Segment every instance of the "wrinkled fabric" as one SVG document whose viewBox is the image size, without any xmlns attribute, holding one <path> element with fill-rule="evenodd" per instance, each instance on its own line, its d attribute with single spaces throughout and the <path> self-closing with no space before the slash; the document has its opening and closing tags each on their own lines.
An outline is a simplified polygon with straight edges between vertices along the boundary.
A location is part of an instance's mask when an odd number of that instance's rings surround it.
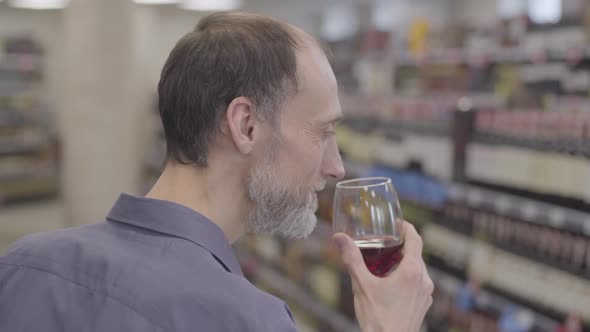
<svg viewBox="0 0 590 332">
<path fill-rule="evenodd" d="M 171 202 L 122 194 L 104 221 L 89 225 L 27 236 L 15 243 L 0 259 L 0 332 L 19 332 L 142 331 L 283 331 L 288 332 L 296 330 L 290 311 L 284 302 L 256 288 L 244 277 L 232 248 L 220 228 L 207 218 L 191 209 Z"/>
</svg>

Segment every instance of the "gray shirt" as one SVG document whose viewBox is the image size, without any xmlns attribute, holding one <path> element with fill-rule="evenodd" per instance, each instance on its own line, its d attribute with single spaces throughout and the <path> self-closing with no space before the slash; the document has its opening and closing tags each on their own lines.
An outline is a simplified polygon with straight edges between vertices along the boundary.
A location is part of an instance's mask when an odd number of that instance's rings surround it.
<svg viewBox="0 0 590 332">
<path fill-rule="evenodd" d="M 288 308 L 284 302 L 256 288 L 244 277 L 233 251 L 224 234 L 218 226 L 192 209 L 167 201 L 136 197 L 122 194 L 104 222 L 67 229 L 27 236 L 14 244 L 0 260 L 0 331 L 22 332 L 139 331 L 295 331 L 295 326 Z"/>
</svg>

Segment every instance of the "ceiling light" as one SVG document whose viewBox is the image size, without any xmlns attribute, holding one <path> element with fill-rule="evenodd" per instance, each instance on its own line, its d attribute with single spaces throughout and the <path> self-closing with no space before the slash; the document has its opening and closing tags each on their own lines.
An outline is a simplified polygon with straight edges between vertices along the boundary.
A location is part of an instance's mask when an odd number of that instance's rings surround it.
<svg viewBox="0 0 590 332">
<path fill-rule="evenodd" d="M 241 4 L 241 0 L 183 0 L 180 4 L 181 8 L 189 10 L 204 11 L 215 11 L 234 10 L 240 8 Z"/>
<path fill-rule="evenodd" d="M 322 38 L 328 41 L 338 41 L 348 39 L 352 37 L 358 33 L 360 27 L 358 13 L 352 5 L 348 4 L 340 4 L 329 8 L 323 15 L 321 25 L 321 34 Z"/>
<path fill-rule="evenodd" d="M 372 23 L 374 27 L 378 30 L 385 31 L 391 31 L 394 27 L 396 23 L 396 10 L 395 5 L 392 1 L 388 1 L 378 0 L 374 5 L 372 9 L 371 18 Z"/>
<path fill-rule="evenodd" d="M 562 0 L 529 0 L 528 5 L 528 13 L 530 18 L 533 23 L 542 24 L 546 24 L 557 23 L 560 21 L 562 14 Z"/>
<path fill-rule="evenodd" d="M 134 3 L 140 4 L 155 5 L 174 4 L 175 4 L 179 3 L 179 0 L 133 0 Z"/>
<path fill-rule="evenodd" d="M 69 1 L 70 0 L 10 0 L 9 5 L 16 8 L 29 9 L 62 9 L 66 7 Z"/>
</svg>

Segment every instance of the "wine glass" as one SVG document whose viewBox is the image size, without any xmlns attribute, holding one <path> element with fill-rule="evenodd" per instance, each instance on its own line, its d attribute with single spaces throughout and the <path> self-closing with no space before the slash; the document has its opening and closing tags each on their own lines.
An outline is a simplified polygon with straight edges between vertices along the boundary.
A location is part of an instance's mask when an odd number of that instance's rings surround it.
<svg viewBox="0 0 590 332">
<path fill-rule="evenodd" d="M 335 233 L 341 232 L 349 235 L 360 249 L 365 263 L 370 272 L 379 277 L 385 277 L 396 268 L 403 256 L 403 245 L 404 241 L 403 226 L 403 218 L 397 195 L 394 189 L 390 178 L 384 177 L 372 177 L 347 180 L 336 184 L 333 209 L 333 229 Z"/>
</svg>

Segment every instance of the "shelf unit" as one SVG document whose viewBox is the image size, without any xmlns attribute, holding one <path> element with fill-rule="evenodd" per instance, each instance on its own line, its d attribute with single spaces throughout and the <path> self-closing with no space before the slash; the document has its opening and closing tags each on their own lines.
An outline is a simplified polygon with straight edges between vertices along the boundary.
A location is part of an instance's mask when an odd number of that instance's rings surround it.
<svg viewBox="0 0 590 332">
<path fill-rule="evenodd" d="M 549 62 L 553 61 L 558 62 L 567 62 L 576 63 L 590 58 L 590 47 L 585 46 L 569 48 L 551 48 L 539 47 L 528 49 L 524 47 L 496 47 L 492 49 L 482 50 L 472 50 L 460 48 L 435 49 L 420 55 L 417 55 L 405 52 L 400 52 L 393 55 L 393 58 L 397 66 L 412 66 L 428 64 L 445 64 L 452 65 L 465 64 L 475 66 L 482 66 L 493 63 L 522 63 Z"/>
<path fill-rule="evenodd" d="M 249 249 L 245 246 L 241 246 L 238 255 L 241 262 L 245 262 L 249 266 L 248 271 L 252 276 L 254 283 L 263 283 L 272 289 L 272 291 L 290 303 L 303 308 L 334 331 L 356 332 L 360 331 L 357 324 L 348 317 L 324 303 L 320 301 L 308 290 L 299 285 L 287 276 L 276 267 L 279 263 L 270 261 L 262 255 L 251 249 Z"/>
<path fill-rule="evenodd" d="M 55 196 L 58 192 L 58 161 L 59 147 L 53 127 L 52 116 L 43 96 L 40 87 L 43 82 L 43 55 L 41 49 L 34 40 L 27 37 L 12 37 L 0 40 L 0 205 Z"/>
<path fill-rule="evenodd" d="M 447 283 L 449 278 L 463 284 L 470 273 L 479 273 L 484 283 L 484 304 L 479 309 L 498 315 L 507 304 L 514 305 L 533 317 L 533 323 L 537 331 L 553 331 L 566 313 L 576 308 L 572 304 L 583 301 L 590 285 L 585 272 L 557 264 L 558 259 L 530 255 L 530 250 L 508 245 L 495 239 L 496 228 L 484 232 L 474 229 L 480 218 L 490 216 L 513 222 L 516 227 L 539 227 L 565 235 L 566 240 L 572 235 L 590 250 L 590 213 L 561 206 L 550 202 L 523 197 L 512 193 L 489 189 L 454 178 L 456 161 L 453 156 L 457 133 L 452 114 L 446 116 L 446 123 L 423 121 L 384 121 L 378 107 L 368 108 L 373 110 L 370 117 L 349 116 L 337 130 L 337 136 L 342 153 L 347 157 L 345 167 L 349 176 L 391 176 L 402 198 L 402 207 L 406 218 L 415 223 L 425 238 L 425 257 L 430 267 L 441 272 L 434 277 L 438 286 Z M 302 247 L 303 256 L 316 258 L 300 261 L 297 268 L 306 271 L 320 265 L 329 266 L 332 282 L 336 282 L 343 302 L 352 299 L 346 288 L 346 274 L 337 263 L 337 256 L 326 247 L 330 240 L 329 223 L 320 223 L 316 236 L 308 239 Z M 276 256 L 275 262 L 284 261 L 290 252 L 280 249 L 290 244 L 281 243 L 269 246 L 265 251 Z M 320 202 L 320 217 L 330 220 L 331 197 L 328 193 Z M 478 213 L 467 220 L 453 217 L 452 209 L 458 206 Z M 521 267 L 517 285 L 508 278 L 497 277 L 502 270 L 507 277 L 515 265 Z M 285 276 L 309 292 L 309 280 L 286 273 Z M 433 313 L 428 318 L 429 330 L 435 331 L 436 320 Z M 491 324 L 496 324 L 499 317 L 482 315 Z M 339 309 L 353 319 L 354 311 Z M 272 267 L 281 271 L 287 269 L 281 263 Z M 486 254 L 488 264 L 478 264 Z M 456 287 L 447 295 L 456 296 Z M 413 169 L 416 161 L 423 166 Z M 589 319 L 590 313 L 584 312 L 585 318 Z M 541 272 L 550 277 L 542 279 Z M 376 101 L 381 107 L 388 104 Z M 428 162 L 436 162 L 434 169 Z M 432 175 L 423 174 L 421 168 Z M 363 103 L 361 98 L 355 107 Z M 495 266 L 496 273 L 489 269 Z M 543 285 L 543 292 L 537 288 Z M 583 255 L 590 257 L 590 252 Z"/>
<path fill-rule="evenodd" d="M 460 172 L 463 179 L 501 185 L 522 191 L 528 191 L 538 196 L 556 196 L 580 201 L 580 206 L 585 201 L 590 210 L 590 169 L 586 167 L 590 159 L 590 137 L 586 128 L 590 128 L 590 112 L 584 113 L 566 114 L 565 121 L 560 122 L 571 126 L 552 128 L 548 125 L 555 116 L 551 112 L 529 114 L 538 130 L 521 130 L 517 132 L 498 129 L 501 124 L 517 122 L 516 118 L 523 119 L 519 112 L 492 111 L 494 102 L 491 98 L 482 103 L 476 103 L 470 98 L 451 96 L 429 98 L 389 97 L 367 102 L 370 112 L 364 112 L 362 106 L 344 102 L 355 98 L 351 96 L 343 96 L 343 109 L 348 118 L 344 130 L 353 129 L 357 136 L 345 135 L 363 145 L 366 140 L 372 140 L 372 144 L 365 149 L 353 149 L 358 155 L 354 158 L 375 160 L 381 158 L 384 162 L 401 164 L 413 159 L 422 163 L 429 173 L 443 179 L 449 180 L 454 177 L 453 155 L 454 147 L 459 142 L 453 142 L 454 130 L 467 130 L 464 145 L 465 169 Z M 457 111 L 463 104 L 467 104 L 471 114 L 469 121 L 462 129 L 457 127 L 456 116 L 462 113 Z M 562 175 L 564 171 L 578 176 L 565 179 Z M 346 138 L 338 138 L 342 144 L 347 144 Z M 564 132 L 571 132 L 571 137 L 565 137 Z M 367 100 L 366 96 L 360 96 L 359 100 Z"/>
<path fill-rule="evenodd" d="M 430 262 L 443 262 L 452 268 L 453 272 L 463 277 L 480 269 L 479 274 L 484 282 L 500 296 L 508 296 L 513 303 L 529 308 L 540 319 L 535 319 L 542 331 L 549 331 L 548 326 L 554 326 L 567 312 L 578 311 L 590 288 L 590 263 L 583 263 L 584 257 L 590 258 L 590 213 L 516 195 L 473 185 L 463 181 L 453 179 L 449 171 L 448 176 L 437 180 L 445 189 L 445 204 L 434 206 L 428 201 L 428 186 L 418 187 L 417 191 L 422 192 L 422 198 L 413 197 L 412 201 L 426 218 L 421 217 L 420 227 L 425 240 L 426 252 Z M 373 124 L 362 126 L 358 132 L 346 123 L 338 131 L 340 147 L 345 155 L 355 159 L 344 166 L 353 176 L 388 175 L 381 170 L 389 168 L 393 170 L 392 177 L 401 172 L 407 172 L 409 176 L 416 177 L 411 170 L 404 170 L 416 156 L 404 155 L 400 142 L 406 135 L 423 135 L 441 138 L 430 133 L 421 133 L 401 124 L 389 128 L 389 136 L 375 135 L 376 131 L 384 132 L 389 124 L 373 118 L 364 122 Z M 517 243 L 523 238 L 515 238 L 517 245 L 508 245 L 499 233 L 509 223 L 520 232 L 542 232 L 552 235 L 557 247 L 562 247 L 556 257 L 546 256 Z M 521 277 L 512 279 L 528 282 L 516 286 L 510 283 L 511 278 L 499 277 L 503 270 L 506 277 L 512 272 L 506 267 L 522 266 Z M 581 256 L 577 266 L 570 261 L 565 265 L 558 262 L 575 250 Z M 402 158 L 392 158 L 382 155 L 383 152 L 395 153 L 401 150 Z M 446 137 L 450 145 L 454 145 L 456 133 L 453 129 Z M 407 184 L 402 182 L 398 192 L 405 192 Z M 451 168 L 455 167 L 453 158 L 447 158 Z M 488 257 L 487 264 L 477 264 L 478 261 L 484 261 L 482 257 Z M 494 261 L 503 262 L 494 271 Z M 590 312 L 584 312 L 585 320 L 590 320 Z M 382 145 L 392 145 L 387 148 L 374 149 Z M 538 285 L 543 285 L 543 291 L 539 292 Z M 487 266 L 488 270 L 481 270 L 482 265 Z M 421 182 L 413 181 L 414 187 Z M 411 221 L 413 216 L 405 216 Z M 428 165 L 424 165 L 424 169 L 429 169 Z"/>
<path fill-rule="evenodd" d="M 443 290 L 450 294 L 456 294 L 463 285 L 464 281 L 446 272 L 430 266 L 428 269 L 431 277 L 435 282 L 438 288 Z M 497 312 L 501 312 L 514 303 L 492 292 L 484 290 L 479 295 L 478 303 L 480 307 L 483 307 L 488 310 L 493 310 Z M 532 317 L 536 325 L 536 328 L 545 331 L 554 331 L 557 326 L 556 322 L 541 315 L 539 315 L 533 312 L 528 312 Z"/>
</svg>

